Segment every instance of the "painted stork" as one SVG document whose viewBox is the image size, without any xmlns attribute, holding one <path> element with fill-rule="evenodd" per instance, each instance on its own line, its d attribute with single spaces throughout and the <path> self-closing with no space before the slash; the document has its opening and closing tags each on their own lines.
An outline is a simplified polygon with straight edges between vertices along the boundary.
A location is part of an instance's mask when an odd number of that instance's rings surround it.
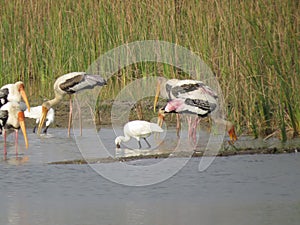
<svg viewBox="0 0 300 225">
<path fill-rule="evenodd" d="M 29 111 L 30 111 L 30 107 L 25 90 L 24 89 L 24 83 L 21 81 L 19 81 L 13 84 L 7 84 L 1 87 L 0 92 L 0 108 L 8 102 L 20 102 L 22 97 L 22 99 L 23 99 Z"/>
<path fill-rule="evenodd" d="M 24 117 L 24 113 L 21 108 L 18 102 L 8 102 L 0 108 L 0 130 L 1 134 L 3 131 L 4 143 L 4 155 L 6 156 L 7 152 L 6 145 L 6 139 L 7 135 L 14 131 L 15 131 L 15 144 L 16 156 L 18 153 L 18 130 L 21 128 L 24 137 L 26 148 L 28 148 L 28 142 L 25 124 Z"/>
<path fill-rule="evenodd" d="M 205 99 L 210 102 L 216 103 L 218 98 L 216 92 L 206 85 L 201 81 L 186 79 L 187 80 L 172 79 L 168 80 L 160 76 L 158 79 L 155 98 L 154 103 L 154 110 L 155 112 L 158 99 L 159 95 L 165 98 L 169 101 L 180 98 L 185 99 L 196 100 L 201 99 Z M 177 122 L 176 125 L 177 135 L 179 138 L 180 124 L 180 119 L 179 114 L 176 114 L 176 118 Z M 162 126 L 163 117 L 164 113 L 161 113 L 158 119 L 158 125 Z M 189 127 L 192 127 L 196 128 L 196 124 L 198 120 L 195 121 L 193 125 L 191 125 L 191 119 L 189 119 Z M 189 129 L 189 133 L 192 133 L 190 128 Z"/>
<path fill-rule="evenodd" d="M 203 98 L 204 94 L 206 98 L 213 99 L 217 99 L 218 96 L 217 96 L 216 92 L 206 85 L 201 81 L 193 80 L 185 79 L 187 80 L 171 79 L 167 80 L 167 79 L 160 77 L 158 79 L 155 98 L 154 103 L 154 111 L 156 111 L 156 107 L 158 100 L 160 94 L 163 98 L 170 100 L 177 98 L 193 98 L 191 99 Z"/>
<path fill-rule="evenodd" d="M 195 114 L 199 116 L 197 117 L 205 117 L 209 116 L 209 114 L 217 108 L 217 102 L 211 102 L 206 99 L 184 99 L 180 98 L 178 99 L 174 99 L 168 102 L 166 106 L 162 109 L 159 112 L 159 118 L 163 119 L 164 115 L 164 113 L 179 113 Z M 234 126 L 231 122 L 221 118 L 217 117 L 216 118 L 212 117 L 211 117 L 216 124 L 224 125 L 229 135 L 231 142 L 234 143 L 237 139 L 237 135 L 236 137 Z M 193 125 L 193 129 L 195 130 L 195 126 L 197 125 Z"/>
<path fill-rule="evenodd" d="M 148 137 L 153 133 L 158 132 L 163 132 L 163 129 L 159 126 L 157 124 L 141 120 L 135 120 L 129 122 L 125 124 L 124 129 L 124 136 L 119 136 L 115 139 L 115 143 L 118 149 L 119 147 L 120 149 L 120 143 L 129 141 L 132 138 L 134 138 L 138 141 L 139 149 L 141 148 L 140 138 L 144 139 L 150 149 L 151 146 L 147 140 L 145 139 Z"/>
<path fill-rule="evenodd" d="M 62 100 L 65 95 L 70 95 L 70 106 L 69 117 L 68 132 L 68 136 L 70 136 L 70 130 L 72 115 L 72 94 L 76 93 L 80 91 L 88 89 L 92 89 L 96 86 L 101 86 L 106 85 L 106 80 L 98 75 L 91 75 L 84 72 L 72 72 L 58 77 L 54 84 L 54 88 L 55 98 L 45 102 L 42 105 L 42 115 L 38 127 L 38 134 L 40 134 L 43 124 L 46 118 L 48 112 L 51 107 L 57 104 Z"/>
<path fill-rule="evenodd" d="M 211 112 L 218 111 L 219 106 L 217 93 L 211 88 L 201 81 L 193 80 L 184 80 L 172 79 L 168 80 L 160 78 L 159 77 L 158 81 L 154 103 L 154 108 L 155 110 L 158 99 L 160 92 L 163 98 L 164 97 L 168 99 L 168 103 L 163 109 L 159 111 L 158 123 L 161 127 L 164 116 L 164 112 L 171 113 L 177 113 L 177 136 L 178 134 L 178 129 L 180 129 L 180 123 L 178 117 L 179 114 L 183 113 L 192 114 L 196 114 L 200 117 L 205 117 L 209 116 Z M 230 137 L 231 141 L 233 142 L 237 140 L 233 124 L 230 122 L 220 118 L 213 118 L 214 122 L 225 125 Z M 189 121 L 189 135 L 196 135 L 195 130 L 200 118 L 197 118 L 192 125 L 191 122 L 191 118 Z"/>
<path fill-rule="evenodd" d="M 24 112 L 26 118 L 36 119 L 36 124 L 33 129 L 33 133 L 35 133 L 36 128 L 39 123 L 41 115 L 42 115 L 42 106 L 38 106 L 34 107 L 31 107 L 30 113 L 27 108 Z M 53 124 L 55 117 L 55 112 L 53 108 L 50 108 L 46 116 L 46 126 L 43 131 L 44 134 L 46 134 L 49 127 L 52 122 Z"/>
</svg>

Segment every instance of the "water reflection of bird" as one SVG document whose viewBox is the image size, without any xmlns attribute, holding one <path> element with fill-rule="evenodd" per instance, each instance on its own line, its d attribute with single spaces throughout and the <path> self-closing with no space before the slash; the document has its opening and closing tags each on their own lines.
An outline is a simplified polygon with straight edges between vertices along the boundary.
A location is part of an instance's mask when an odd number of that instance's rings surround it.
<svg viewBox="0 0 300 225">
<path fill-rule="evenodd" d="M 58 103 L 62 100 L 65 95 L 70 95 L 70 108 L 69 117 L 68 132 L 68 136 L 70 136 L 70 130 L 72 114 L 72 94 L 76 93 L 82 90 L 95 88 L 93 87 L 98 86 L 102 86 L 106 84 L 106 80 L 98 75 L 91 75 L 84 72 L 72 72 L 59 77 L 54 84 L 54 88 L 55 98 L 45 102 L 42 105 L 42 115 L 38 127 L 38 134 L 40 134 L 42 126 L 46 118 L 46 116 L 50 108 Z"/>
<path fill-rule="evenodd" d="M 31 107 L 30 113 L 27 108 L 24 112 L 26 118 L 36 119 L 36 124 L 38 124 L 42 115 L 42 106 L 38 106 L 34 107 Z M 54 122 L 55 114 L 55 112 L 53 108 L 50 108 L 47 113 L 46 118 L 46 126 L 43 131 L 44 134 L 46 134 L 48 129 L 50 125 L 50 124 Z M 35 125 L 33 129 L 33 133 L 35 133 L 35 132 L 37 125 Z"/>
<path fill-rule="evenodd" d="M 125 124 L 124 129 L 124 136 L 119 136 L 115 139 L 115 143 L 118 149 L 119 147 L 120 149 L 120 143 L 129 141 L 131 138 L 135 138 L 138 142 L 139 148 L 141 148 L 141 146 L 140 139 L 143 138 L 147 144 L 150 149 L 151 145 L 149 143 L 146 139 L 148 137 L 153 133 L 158 132 L 163 132 L 163 129 L 159 126 L 157 124 L 141 120 L 135 120 L 129 122 Z"/>
<path fill-rule="evenodd" d="M 30 112 L 30 107 L 25 90 L 24 89 L 24 83 L 20 81 L 17 82 L 13 84 L 7 84 L 1 87 L 0 92 L 0 108 L 8 102 L 20 102 L 22 97 L 28 109 Z"/>
<path fill-rule="evenodd" d="M 190 118 L 189 122 L 189 135 L 193 137 L 195 141 L 196 135 L 196 127 L 199 122 L 199 117 L 205 117 L 209 116 L 211 112 L 218 111 L 219 106 L 217 93 L 212 89 L 201 81 L 193 80 L 183 80 L 173 79 L 169 80 L 163 79 L 165 80 L 160 79 L 158 84 L 154 103 L 156 106 L 159 93 L 162 89 L 162 96 L 168 98 L 168 102 L 166 106 L 159 111 L 158 123 L 161 125 L 164 117 L 164 112 L 171 113 L 175 113 L 179 114 L 181 113 L 194 114 L 199 115 L 192 124 Z M 212 118 L 216 124 L 224 125 L 228 131 L 231 141 L 236 141 L 237 137 L 235 133 L 234 127 L 232 123 L 221 118 L 217 116 Z M 177 128 L 180 128 L 179 121 L 177 119 Z"/>
<path fill-rule="evenodd" d="M 18 153 L 18 130 L 21 128 L 24 137 L 26 148 L 28 148 L 28 142 L 24 118 L 24 113 L 20 107 L 19 103 L 15 102 L 8 102 L 0 108 L 0 126 L 1 134 L 3 130 L 4 144 L 4 155 L 6 156 L 7 152 L 6 143 L 6 139 L 7 135 L 14 131 L 15 131 L 15 142 L 16 156 Z"/>
</svg>

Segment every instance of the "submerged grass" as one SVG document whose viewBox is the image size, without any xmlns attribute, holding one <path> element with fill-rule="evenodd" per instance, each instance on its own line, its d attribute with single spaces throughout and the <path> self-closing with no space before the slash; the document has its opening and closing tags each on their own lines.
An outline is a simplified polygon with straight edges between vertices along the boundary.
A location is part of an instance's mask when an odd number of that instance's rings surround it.
<svg viewBox="0 0 300 225">
<path fill-rule="evenodd" d="M 82 1 L 34 0 L 30 1 L 18 0 L 0 0 L 1 32 L 0 85 L 20 80 L 24 81 L 32 99 L 41 102 L 43 98 L 53 97 L 52 90 L 53 81 L 59 76 L 72 71 L 83 71 L 102 54 L 123 44 L 138 40 L 162 40 L 178 44 L 191 50 L 200 56 L 214 71 L 219 82 L 227 105 L 227 115 L 237 126 L 239 131 L 248 130 L 257 137 L 269 135 L 277 130 L 281 130 L 281 136 L 284 141 L 290 132 L 293 137 L 300 133 L 299 56 L 299 17 L 299 2 L 291 0 L 240 1 L 236 0 L 227 1 L 215 0 L 211 1 L 195 0 L 190 1 L 176 0 L 171 1 L 155 0 L 134 1 L 100 0 Z M 122 87 L 138 78 L 148 76 L 185 77 L 180 72 L 171 66 L 157 63 L 141 63 L 123 68 L 109 80 L 109 84 L 101 94 L 100 99 L 105 100 L 114 98 Z"/>
</svg>

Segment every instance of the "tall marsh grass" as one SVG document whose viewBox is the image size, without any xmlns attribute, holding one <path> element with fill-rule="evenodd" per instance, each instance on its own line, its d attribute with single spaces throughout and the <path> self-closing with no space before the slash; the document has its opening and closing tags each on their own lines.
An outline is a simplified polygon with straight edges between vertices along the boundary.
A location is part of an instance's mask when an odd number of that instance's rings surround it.
<svg viewBox="0 0 300 225">
<path fill-rule="evenodd" d="M 214 71 L 222 89 L 228 108 L 228 116 L 237 126 L 240 133 L 249 131 L 256 136 L 266 136 L 278 131 L 284 141 L 290 132 L 295 137 L 300 131 L 300 80 L 299 67 L 300 11 L 299 2 L 294 0 L 230 1 L 214 0 L 210 1 L 198 0 L 185 1 L 181 0 L 108 1 L 104 0 L 79 1 L 39 0 L 23 1 L 0 0 L 1 56 L 0 61 L 1 85 L 21 80 L 25 82 L 32 99 L 52 98 L 52 84 L 57 77 L 71 71 L 83 71 L 102 54 L 111 49 L 133 41 L 155 39 L 176 43 L 191 50 L 200 56 Z M 112 99 L 125 84 L 136 78 L 151 75 L 163 75 L 169 77 L 181 77 L 177 70 L 167 65 L 151 63 L 140 63 L 123 69 L 113 76 L 101 99 Z"/>
</svg>

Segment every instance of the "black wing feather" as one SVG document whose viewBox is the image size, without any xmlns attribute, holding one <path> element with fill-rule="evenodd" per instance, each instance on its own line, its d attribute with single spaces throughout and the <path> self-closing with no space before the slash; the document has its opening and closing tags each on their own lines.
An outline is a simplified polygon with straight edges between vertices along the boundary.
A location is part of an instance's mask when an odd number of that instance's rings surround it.
<svg viewBox="0 0 300 225">
<path fill-rule="evenodd" d="M 3 88 L 5 89 L 0 89 L 0 107 L 1 107 L 8 102 L 8 98 L 7 100 L 9 92 L 8 88 Z"/>
<path fill-rule="evenodd" d="M 207 113 L 209 113 L 213 111 L 218 106 L 214 103 L 210 103 L 209 101 L 198 99 L 191 99 L 187 98 L 189 99 L 185 99 L 185 104 L 195 107 L 197 107 L 205 111 L 207 111 Z"/>
<path fill-rule="evenodd" d="M 9 115 L 7 110 L 0 110 L 0 134 L 2 134 L 3 127 L 5 126 L 8 119 L 8 117 Z"/>
</svg>

